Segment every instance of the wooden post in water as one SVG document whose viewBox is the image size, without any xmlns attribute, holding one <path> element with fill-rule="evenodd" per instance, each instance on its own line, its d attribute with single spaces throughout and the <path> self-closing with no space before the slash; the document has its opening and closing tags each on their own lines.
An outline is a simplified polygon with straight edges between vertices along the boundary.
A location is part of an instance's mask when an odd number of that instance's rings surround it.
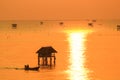
<svg viewBox="0 0 120 80">
<path fill-rule="evenodd" d="M 42 63 L 43 67 L 45 63 L 44 61 L 44 57 L 42 57 Z"/>
<path fill-rule="evenodd" d="M 45 64 L 47 67 L 48 64 L 47 57 L 45 57 Z"/>
<path fill-rule="evenodd" d="M 40 62 L 39 53 L 38 56 L 38 67 L 40 67 Z"/>
<path fill-rule="evenodd" d="M 56 57 L 54 55 L 54 65 L 56 65 Z"/>
<path fill-rule="evenodd" d="M 50 66 L 52 66 L 52 57 L 50 57 Z"/>
</svg>

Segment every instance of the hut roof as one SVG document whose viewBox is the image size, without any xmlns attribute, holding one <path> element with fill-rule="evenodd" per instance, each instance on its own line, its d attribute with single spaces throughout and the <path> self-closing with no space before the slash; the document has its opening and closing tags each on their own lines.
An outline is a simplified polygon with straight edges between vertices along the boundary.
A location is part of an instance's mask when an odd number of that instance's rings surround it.
<svg viewBox="0 0 120 80">
<path fill-rule="evenodd" d="M 42 53 L 40 54 L 45 53 L 57 53 L 57 52 L 52 46 L 48 46 L 46 47 L 42 47 L 35 53 Z"/>
</svg>

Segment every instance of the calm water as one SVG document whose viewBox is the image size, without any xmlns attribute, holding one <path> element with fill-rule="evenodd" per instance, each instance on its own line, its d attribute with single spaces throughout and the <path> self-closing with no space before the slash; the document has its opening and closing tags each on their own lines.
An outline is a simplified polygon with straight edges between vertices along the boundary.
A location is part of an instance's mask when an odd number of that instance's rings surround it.
<svg viewBox="0 0 120 80">
<path fill-rule="evenodd" d="M 120 24 L 120 20 L 99 20 L 95 21 L 89 20 L 81 20 L 79 21 L 41 21 L 44 22 L 38 21 L 0 21 L 0 79 L 3 80 L 120 80 L 120 32 L 116 30 L 117 23 L 118 24 Z M 51 46 L 59 52 L 57 53 L 56 54 L 56 66 L 51 68 L 47 67 L 42 68 L 41 67 L 39 71 L 26 71 L 21 68 L 23 68 L 25 64 L 29 64 L 32 67 L 37 66 L 37 56 L 36 51 L 43 46 Z M 13 22 L 14 23 L 18 24 L 17 25 L 16 29 L 12 27 Z M 87 25 L 92 22 L 93 24 Z M 17 68 L 18 70 L 15 69 Z"/>
</svg>

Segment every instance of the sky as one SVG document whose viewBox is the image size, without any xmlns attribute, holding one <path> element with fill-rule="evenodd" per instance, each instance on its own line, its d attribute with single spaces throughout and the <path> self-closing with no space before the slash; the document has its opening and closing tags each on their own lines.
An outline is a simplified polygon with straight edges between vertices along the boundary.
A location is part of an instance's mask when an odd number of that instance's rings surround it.
<svg viewBox="0 0 120 80">
<path fill-rule="evenodd" d="M 120 4 L 119 6 L 120 0 L 0 0 L 0 20 L 56 20 L 73 19 L 120 19 Z"/>
</svg>

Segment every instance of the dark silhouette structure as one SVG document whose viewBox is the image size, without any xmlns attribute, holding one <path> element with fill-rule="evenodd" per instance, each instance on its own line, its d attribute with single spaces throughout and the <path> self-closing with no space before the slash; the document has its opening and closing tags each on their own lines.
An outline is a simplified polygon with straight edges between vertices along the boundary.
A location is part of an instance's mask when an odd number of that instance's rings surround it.
<svg viewBox="0 0 120 80">
<path fill-rule="evenodd" d="M 93 27 L 93 23 L 88 23 L 88 27 L 89 26 Z"/>
<path fill-rule="evenodd" d="M 16 29 L 17 28 L 17 24 L 12 24 L 12 29 Z"/>
<path fill-rule="evenodd" d="M 61 22 L 58 24 L 62 25 L 65 23 Z"/>
<path fill-rule="evenodd" d="M 43 25 L 43 22 L 40 22 L 40 25 Z"/>
<path fill-rule="evenodd" d="M 93 19 L 95 20 L 92 20 L 92 22 L 96 22 L 98 20 Z"/>
<path fill-rule="evenodd" d="M 117 31 L 120 31 L 120 25 L 117 25 Z"/>
<path fill-rule="evenodd" d="M 39 67 L 32 67 L 32 68 L 28 66 L 30 65 L 25 65 L 25 68 L 23 69 L 28 70 L 33 70 L 38 71 L 39 69 Z"/>
<path fill-rule="evenodd" d="M 38 67 L 40 67 L 41 64 L 42 66 L 48 66 L 49 65 L 52 66 L 52 62 L 54 62 L 54 66 L 56 62 L 55 61 L 56 61 L 56 56 L 55 56 L 55 53 L 57 53 L 57 51 L 52 46 L 42 47 L 36 52 L 38 54 Z M 52 58 L 54 61 L 52 61 Z M 48 64 L 48 63 L 50 63 Z M 48 62 L 49 61 L 49 62 Z"/>
</svg>

